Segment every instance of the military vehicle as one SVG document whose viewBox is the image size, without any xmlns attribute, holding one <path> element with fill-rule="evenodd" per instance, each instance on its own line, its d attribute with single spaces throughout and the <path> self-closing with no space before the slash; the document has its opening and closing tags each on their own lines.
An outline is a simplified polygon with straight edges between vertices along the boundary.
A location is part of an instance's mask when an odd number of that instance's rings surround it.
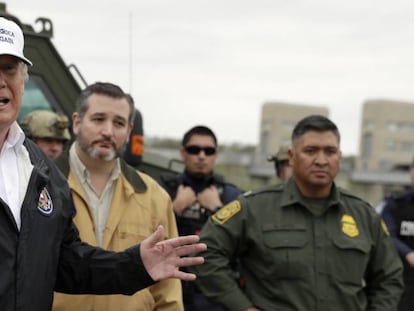
<svg viewBox="0 0 414 311">
<path fill-rule="evenodd" d="M 34 110 L 40 109 L 49 110 L 66 114 L 71 120 L 71 116 L 75 108 L 76 102 L 82 88 L 86 87 L 87 83 L 75 64 L 66 65 L 53 43 L 52 40 L 54 34 L 52 21 L 48 18 L 42 17 L 37 18 L 35 22 L 40 30 L 36 31 L 31 25 L 21 22 L 19 18 L 7 11 L 5 3 L 0 3 L 0 15 L 17 23 L 22 28 L 25 38 L 25 43 L 24 54 L 33 62 L 33 66 L 29 66 L 29 81 L 26 83 L 21 110 L 18 119 L 19 122 L 24 115 Z M 125 158 L 127 162 L 158 180 L 161 174 L 174 174 L 178 172 L 182 169 L 182 165 L 175 165 L 177 161 L 172 161 L 157 154 L 146 152 L 143 155 L 143 123 L 142 116 L 138 110 L 134 122 L 134 126 L 125 154 Z"/>
</svg>

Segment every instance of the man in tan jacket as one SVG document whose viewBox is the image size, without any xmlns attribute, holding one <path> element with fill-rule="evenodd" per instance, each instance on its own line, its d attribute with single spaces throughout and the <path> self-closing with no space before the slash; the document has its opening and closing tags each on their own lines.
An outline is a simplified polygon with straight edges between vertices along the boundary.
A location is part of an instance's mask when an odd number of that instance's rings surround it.
<svg viewBox="0 0 414 311">
<path fill-rule="evenodd" d="M 79 229 L 82 240 L 108 250 L 119 251 L 139 243 L 156 230 L 160 224 L 164 226 L 165 239 L 177 236 L 177 228 L 170 198 L 166 192 L 150 177 L 127 165 L 119 156 L 123 154 L 132 126 L 133 115 L 135 110 L 132 100 L 116 85 L 98 82 L 87 87 L 82 93 L 78 101 L 77 110 L 73 115 L 73 131 L 77 139 L 70 148 L 66 159 L 62 156 L 55 161 L 68 179 L 77 212 L 74 221 Z M 53 311 L 67 310 L 87 311 L 136 310 L 183 310 L 181 285 L 178 279 L 167 279 L 159 282 L 131 296 L 119 295 L 98 296 L 88 295 L 68 295 L 55 293 Z"/>
</svg>

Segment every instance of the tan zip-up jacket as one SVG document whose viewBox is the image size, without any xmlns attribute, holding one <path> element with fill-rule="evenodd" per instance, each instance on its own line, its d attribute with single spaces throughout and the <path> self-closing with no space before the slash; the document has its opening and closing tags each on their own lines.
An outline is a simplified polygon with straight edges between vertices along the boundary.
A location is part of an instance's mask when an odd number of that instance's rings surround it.
<svg viewBox="0 0 414 311">
<path fill-rule="evenodd" d="M 155 231 L 161 223 L 164 227 L 165 239 L 176 237 L 178 234 L 171 201 L 168 195 L 157 182 L 147 175 L 137 171 L 121 160 L 121 173 L 116 183 L 103 241 L 103 248 L 109 250 L 120 251 L 139 243 Z M 130 296 L 122 295 L 106 295 L 102 296 L 86 295 L 70 295 L 55 293 L 53 311 L 67 311 L 71 310 L 84 311 L 112 311 L 119 310 L 128 311 L 145 310 L 172 311 L 183 310 L 181 284 L 178 279 L 167 279 L 159 282 Z M 94 229 L 93 220 L 86 203 L 86 197 L 81 185 L 73 173 L 69 171 L 68 180 L 77 212 L 74 221 L 80 232 L 80 236 L 83 241 L 93 245 L 97 245 Z M 62 171 L 67 174 L 64 167 Z"/>
</svg>

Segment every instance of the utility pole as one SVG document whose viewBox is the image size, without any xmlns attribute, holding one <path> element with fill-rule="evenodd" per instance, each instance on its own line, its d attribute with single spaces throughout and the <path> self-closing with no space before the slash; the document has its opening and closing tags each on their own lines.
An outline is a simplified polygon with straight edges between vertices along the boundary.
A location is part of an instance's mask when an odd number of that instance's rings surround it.
<svg viewBox="0 0 414 311">
<path fill-rule="evenodd" d="M 132 94 L 133 94 L 133 14 L 131 11 L 129 14 L 129 62 L 128 66 L 129 78 L 129 93 Z"/>
</svg>

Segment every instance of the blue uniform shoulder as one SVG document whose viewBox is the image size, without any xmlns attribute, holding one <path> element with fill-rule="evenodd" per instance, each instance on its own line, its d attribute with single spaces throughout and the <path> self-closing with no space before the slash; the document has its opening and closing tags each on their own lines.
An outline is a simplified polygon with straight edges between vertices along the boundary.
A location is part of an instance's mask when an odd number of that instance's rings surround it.
<svg viewBox="0 0 414 311">
<path fill-rule="evenodd" d="M 389 200 L 398 201 L 414 200 L 414 192 L 411 190 L 407 190 L 409 191 L 404 191 L 394 192 L 390 194 L 389 199 Z"/>
<path fill-rule="evenodd" d="M 225 182 L 224 185 L 225 190 L 227 191 L 236 192 L 240 194 L 242 191 L 235 185 L 231 183 Z"/>
<path fill-rule="evenodd" d="M 219 188 L 222 193 L 221 193 L 220 197 L 223 203 L 226 204 L 236 199 L 242 192 L 237 186 L 231 183 L 227 182 L 223 176 L 219 174 L 214 173 L 211 177 L 210 182 L 212 184 Z"/>
<path fill-rule="evenodd" d="M 221 199 L 224 205 L 238 198 L 242 193 L 242 192 L 239 188 L 232 184 L 227 182 L 222 185 L 223 188 L 222 193 L 220 196 Z"/>
</svg>

